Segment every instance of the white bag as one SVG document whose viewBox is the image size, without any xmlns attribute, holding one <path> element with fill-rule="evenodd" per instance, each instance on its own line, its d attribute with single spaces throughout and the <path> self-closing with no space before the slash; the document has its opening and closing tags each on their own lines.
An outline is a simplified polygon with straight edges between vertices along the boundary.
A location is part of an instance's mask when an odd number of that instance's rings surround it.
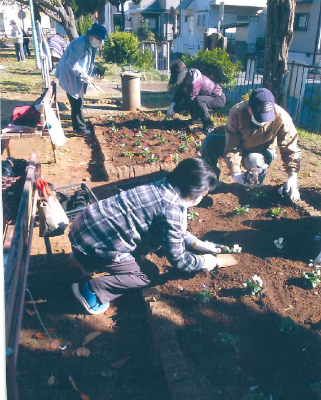
<svg viewBox="0 0 321 400">
<path fill-rule="evenodd" d="M 50 236 L 58 236 L 63 234 L 65 230 L 69 223 L 69 220 L 65 212 L 62 207 L 57 198 L 52 195 L 50 195 L 47 202 L 46 200 L 42 201 L 38 206 L 40 222 L 40 230 L 39 237 Z"/>
<path fill-rule="evenodd" d="M 50 105 L 46 100 L 44 104 L 45 106 L 45 111 L 47 126 L 52 143 L 57 146 L 62 146 L 66 143 L 66 138 L 60 122 L 57 117 L 54 111 Z"/>
</svg>

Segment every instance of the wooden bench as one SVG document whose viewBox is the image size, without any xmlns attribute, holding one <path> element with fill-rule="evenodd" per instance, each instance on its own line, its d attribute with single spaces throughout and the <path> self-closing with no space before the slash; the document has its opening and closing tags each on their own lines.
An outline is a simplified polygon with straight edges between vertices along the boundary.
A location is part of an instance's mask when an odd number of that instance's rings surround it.
<svg viewBox="0 0 321 400">
<path fill-rule="evenodd" d="M 57 99 L 57 89 L 56 82 L 51 82 L 50 88 L 46 88 L 40 105 L 40 124 L 34 127 L 21 127 L 21 129 L 15 131 L 11 131 L 7 132 L 7 127 L 3 128 L 1 132 L 1 139 L 4 144 L 8 157 L 12 156 L 11 155 L 9 144 L 11 139 L 21 139 L 28 138 L 46 136 L 50 136 L 47 128 L 45 110 L 45 102 L 48 101 L 60 121 L 59 110 Z M 57 163 L 57 150 L 55 145 L 51 141 L 52 151 L 53 149 L 54 162 Z"/>
<path fill-rule="evenodd" d="M 37 192 L 35 183 L 36 177 L 36 154 L 32 153 L 28 167 L 25 181 L 19 205 L 18 212 L 14 225 L 8 225 L 4 235 L 4 243 L 3 247 L 5 290 L 5 324 L 6 346 L 7 386 L 7 400 L 19 400 L 16 378 L 16 370 L 18 350 L 26 287 L 32 237 L 36 211 L 37 197 Z"/>
</svg>

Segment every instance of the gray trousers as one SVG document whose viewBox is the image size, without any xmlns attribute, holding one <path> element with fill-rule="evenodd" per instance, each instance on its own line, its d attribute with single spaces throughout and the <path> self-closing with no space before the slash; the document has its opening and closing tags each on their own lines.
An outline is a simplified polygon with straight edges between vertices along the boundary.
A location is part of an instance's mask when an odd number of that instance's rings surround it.
<svg viewBox="0 0 321 400">
<path fill-rule="evenodd" d="M 92 270 L 93 266 L 100 272 L 106 272 L 108 275 L 92 278 L 88 281 L 91 287 L 102 303 L 109 302 L 119 297 L 131 289 L 140 289 L 149 286 L 152 278 L 156 273 L 153 269 L 154 264 L 150 265 L 144 265 L 149 262 L 139 262 L 133 261 L 121 263 L 109 263 L 105 260 L 93 257 L 88 257 L 73 249 L 73 252 L 78 262 L 79 262 L 83 265 L 85 269 Z M 146 268 L 149 278 L 145 272 Z"/>
<path fill-rule="evenodd" d="M 14 46 L 15 46 L 15 50 L 17 61 L 24 61 L 25 59 L 25 54 L 23 48 L 23 43 L 15 43 Z"/>
</svg>

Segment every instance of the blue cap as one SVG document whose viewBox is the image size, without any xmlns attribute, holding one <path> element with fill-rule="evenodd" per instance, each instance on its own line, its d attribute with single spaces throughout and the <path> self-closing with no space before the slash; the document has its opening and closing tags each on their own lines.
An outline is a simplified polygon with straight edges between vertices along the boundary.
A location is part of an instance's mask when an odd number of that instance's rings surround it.
<svg viewBox="0 0 321 400">
<path fill-rule="evenodd" d="M 93 36 L 100 38 L 101 40 L 105 40 L 106 35 L 107 31 L 106 29 L 103 25 L 96 23 L 94 23 L 91 28 L 87 31 L 87 34 Z"/>
<path fill-rule="evenodd" d="M 265 122 L 269 122 L 274 121 L 275 117 L 275 113 L 274 108 L 275 104 L 275 100 L 274 96 L 271 91 L 265 88 L 260 88 L 253 90 L 249 98 L 249 102 L 248 104 L 252 111 L 255 119 L 260 123 Z"/>
</svg>

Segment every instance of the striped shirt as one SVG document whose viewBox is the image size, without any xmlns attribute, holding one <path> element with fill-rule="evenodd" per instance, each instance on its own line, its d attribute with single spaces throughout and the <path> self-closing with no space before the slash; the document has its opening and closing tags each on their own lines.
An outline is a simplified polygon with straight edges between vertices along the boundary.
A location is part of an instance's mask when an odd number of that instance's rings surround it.
<svg viewBox="0 0 321 400">
<path fill-rule="evenodd" d="M 187 221 L 187 211 L 179 194 L 165 179 L 124 191 L 117 195 L 100 201 L 88 207 L 78 215 L 71 227 L 69 236 L 72 246 L 85 255 L 97 257 L 104 259 L 108 262 L 120 263 L 134 260 L 133 254 L 145 254 L 162 246 L 169 261 L 176 268 L 189 272 L 200 270 L 203 262 L 201 257 L 186 250 L 196 241 L 196 237 L 186 231 Z"/>
</svg>

